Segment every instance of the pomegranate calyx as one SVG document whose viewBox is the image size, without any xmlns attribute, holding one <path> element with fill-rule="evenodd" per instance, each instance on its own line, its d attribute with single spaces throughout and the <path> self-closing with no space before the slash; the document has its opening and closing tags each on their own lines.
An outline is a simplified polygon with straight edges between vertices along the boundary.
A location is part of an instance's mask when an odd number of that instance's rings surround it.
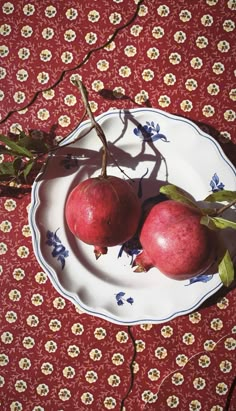
<svg viewBox="0 0 236 411">
<path fill-rule="evenodd" d="M 135 267 L 134 272 L 138 273 L 145 272 L 149 271 L 152 267 L 153 269 L 153 264 L 150 259 L 150 258 L 144 249 L 140 254 L 137 255 L 132 265 L 132 267 Z"/>
<path fill-rule="evenodd" d="M 94 252 L 96 260 L 102 255 L 107 254 L 107 247 L 99 246 L 94 246 Z"/>
</svg>

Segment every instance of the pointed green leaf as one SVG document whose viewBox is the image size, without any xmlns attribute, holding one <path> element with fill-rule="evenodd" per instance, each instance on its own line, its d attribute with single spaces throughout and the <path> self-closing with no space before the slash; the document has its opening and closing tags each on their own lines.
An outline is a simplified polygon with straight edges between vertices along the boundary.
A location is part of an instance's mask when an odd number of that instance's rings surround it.
<svg viewBox="0 0 236 411">
<path fill-rule="evenodd" d="M 225 190 L 221 190 L 212 194 L 205 198 L 205 201 L 214 202 L 224 202 L 222 201 L 230 202 L 236 199 L 236 191 Z"/>
<path fill-rule="evenodd" d="M 24 157 L 32 158 L 33 156 L 31 152 L 27 149 L 18 145 L 17 143 L 12 141 L 12 140 L 7 137 L 3 135 L 0 135 L 0 141 L 2 142 L 9 147 L 16 153 L 21 156 L 26 156 Z"/>
<path fill-rule="evenodd" d="M 35 161 L 31 159 L 32 160 L 29 160 L 24 168 L 23 173 L 25 180 L 27 180 L 27 177 L 32 169 L 35 163 Z"/>
<path fill-rule="evenodd" d="M 223 284 L 227 287 L 233 282 L 234 278 L 234 268 L 232 260 L 228 250 L 227 250 L 223 258 L 219 264 L 218 268 L 220 277 Z"/>
<path fill-rule="evenodd" d="M 186 194 L 186 192 L 175 185 L 170 184 L 168 185 L 162 186 L 159 191 L 163 194 L 164 194 L 169 198 L 173 200 L 181 202 L 191 206 L 199 210 L 200 210 L 196 203 L 191 197 L 190 195 Z"/>
<path fill-rule="evenodd" d="M 209 228 L 213 230 L 220 229 L 224 229 L 229 228 L 236 229 L 236 222 L 231 221 L 220 217 L 211 217 L 207 215 L 208 216 L 203 216 L 200 221 L 201 224 L 205 225 Z"/>
</svg>

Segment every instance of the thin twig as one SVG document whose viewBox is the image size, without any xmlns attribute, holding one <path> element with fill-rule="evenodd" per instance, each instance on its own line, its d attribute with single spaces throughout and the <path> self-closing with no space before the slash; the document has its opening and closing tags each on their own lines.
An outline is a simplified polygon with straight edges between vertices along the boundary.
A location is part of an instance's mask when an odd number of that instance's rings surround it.
<svg viewBox="0 0 236 411">
<path fill-rule="evenodd" d="M 107 141 L 104 133 L 101 126 L 98 123 L 95 119 L 95 118 L 91 110 L 88 100 L 88 93 L 84 85 L 80 80 L 77 80 L 73 82 L 78 88 L 81 94 L 81 96 L 89 118 L 93 127 L 95 128 L 96 132 L 102 143 L 103 147 L 102 161 L 102 165 L 101 176 L 105 178 L 107 177 L 107 170 L 106 172 L 107 164 L 107 158 L 108 150 Z"/>
<path fill-rule="evenodd" d="M 214 215 L 215 217 L 220 215 L 224 213 L 222 212 L 224 212 L 229 208 L 236 204 L 236 199 L 234 199 L 234 200 L 230 202 L 226 205 L 219 209 L 218 209 Z"/>
</svg>

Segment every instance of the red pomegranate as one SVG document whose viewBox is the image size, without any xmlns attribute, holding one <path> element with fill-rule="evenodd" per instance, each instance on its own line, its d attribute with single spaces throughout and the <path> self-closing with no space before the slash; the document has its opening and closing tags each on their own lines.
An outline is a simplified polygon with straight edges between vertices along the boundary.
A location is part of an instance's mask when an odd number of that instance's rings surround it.
<svg viewBox="0 0 236 411">
<path fill-rule="evenodd" d="M 157 267 L 163 274 L 174 279 L 180 280 L 192 277 L 204 272 L 212 263 L 214 259 L 215 247 L 215 238 L 214 233 L 205 226 L 200 223 L 201 215 L 198 210 L 185 204 L 172 200 L 167 200 L 153 206 L 145 219 L 140 232 L 140 240 L 143 250 L 135 259 L 134 265 L 137 266 L 136 271 L 147 271 L 152 267 Z"/>
<path fill-rule="evenodd" d="M 114 176 L 100 177 L 94 178 L 90 178 L 78 184 L 71 192 L 66 202 L 65 213 L 66 220 L 70 230 L 74 235 L 84 242 L 88 244 L 94 245 L 94 251 L 97 258 L 102 254 L 106 254 L 108 247 L 122 244 L 134 235 L 138 226 L 141 213 L 141 206 L 137 196 L 130 184 L 126 181 Z"/>
</svg>

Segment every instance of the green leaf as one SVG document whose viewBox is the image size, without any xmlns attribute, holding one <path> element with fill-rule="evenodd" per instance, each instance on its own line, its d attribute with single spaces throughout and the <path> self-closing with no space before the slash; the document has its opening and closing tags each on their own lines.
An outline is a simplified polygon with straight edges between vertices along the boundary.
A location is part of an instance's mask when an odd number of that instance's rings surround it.
<svg viewBox="0 0 236 411">
<path fill-rule="evenodd" d="M 14 167 L 13 162 L 2 162 L 4 163 L 0 163 L 0 172 L 1 180 L 2 180 L 4 176 L 15 176 L 15 171 Z"/>
<path fill-rule="evenodd" d="M 170 184 L 168 185 L 162 186 L 159 191 L 163 194 L 164 194 L 169 198 L 173 200 L 181 202 L 191 206 L 199 210 L 201 209 L 199 208 L 194 200 L 192 200 L 191 196 L 185 193 L 185 191 L 174 185 Z"/>
<path fill-rule="evenodd" d="M 223 284 L 227 287 L 233 282 L 234 278 L 234 268 L 232 260 L 228 250 L 227 250 L 223 258 L 220 262 L 218 268 L 220 277 Z"/>
<path fill-rule="evenodd" d="M 25 181 L 27 181 L 27 178 L 35 163 L 35 161 L 31 159 L 32 160 L 29 160 L 23 170 L 23 173 Z"/>
<path fill-rule="evenodd" d="M 230 228 L 235 229 L 236 229 L 236 223 L 232 221 L 219 217 L 211 217 L 207 215 L 201 218 L 200 223 L 207 226 L 208 228 L 213 230 Z"/>
<path fill-rule="evenodd" d="M 24 157 L 32 158 L 33 156 L 33 154 L 27 149 L 21 146 L 20 146 L 7 137 L 3 135 L 0 135 L 0 141 L 2 142 L 9 147 L 10 147 L 10 149 L 16 153 L 21 156 L 26 156 Z"/>
<path fill-rule="evenodd" d="M 215 202 L 224 202 L 222 201 L 230 202 L 234 200 L 236 200 L 236 191 L 225 190 L 221 190 L 212 194 L 207 197 L 206 197 L 204 201 Z"/>
</svg>

